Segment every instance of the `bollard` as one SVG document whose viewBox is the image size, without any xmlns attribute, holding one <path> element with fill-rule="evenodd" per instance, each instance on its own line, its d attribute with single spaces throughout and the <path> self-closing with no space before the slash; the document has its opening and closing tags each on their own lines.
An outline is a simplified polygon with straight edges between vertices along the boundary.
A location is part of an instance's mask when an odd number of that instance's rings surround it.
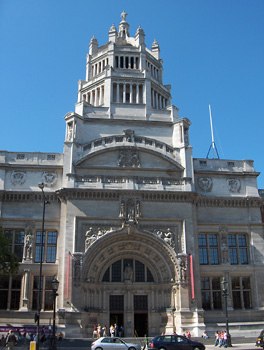
<svg viewBox="0 0 264 350">
<path fill-rule="evenodd" d="M 30 346 L 29 350 L 36 350 L 36 341 L 32 341 L 30 342 Z"/>
</svg>

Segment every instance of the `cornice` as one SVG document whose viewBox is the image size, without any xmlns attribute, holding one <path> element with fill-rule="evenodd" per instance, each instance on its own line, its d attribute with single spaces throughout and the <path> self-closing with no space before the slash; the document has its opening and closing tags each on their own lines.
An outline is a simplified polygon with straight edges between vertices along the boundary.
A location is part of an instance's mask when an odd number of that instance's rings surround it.
<svg viewBox="0 0 264 350">
<path fill-rule="evenodd" d="M 260 172 L 252 172 L 238 171 L 240 172 L 232 171 L 227 171 L 225 170 L 223 171 L 219 169 L 215 169 L 217 170 L 194 170 L 194 174 L 197 175 L 206 175 L 213 176 L 214 174 L 218 176 L 235 176 L 239 177 L 244 176 L 249 176 L 258 177 L 260 174 Z"/>
<path fill-rule="evenodd" d="M 197 202 L 197 206 L 202 207 L 235 207 L 248 208 L 250 207 L 259 208 L 263 207 L 264 203 L 264 199 L 257 197 L 244 197 L 240 198 L 236 197 L 237 198 L 219 197 L 201 197 L 201 195 L 199 199 Z"/>
<path fill-rule="evenodd" d="M 35 192 L 15 191 L 8 191 L 2 190 L 4 191 L 0 191 L 0 201 L 5 202 L 42 202 L 43 200 L 42 193 L 40 192 Z M 56 193 L 54 192 L 45 192 L 45 198 L 51 203 L 58 202 L 58 197 Z"/>
</svg>

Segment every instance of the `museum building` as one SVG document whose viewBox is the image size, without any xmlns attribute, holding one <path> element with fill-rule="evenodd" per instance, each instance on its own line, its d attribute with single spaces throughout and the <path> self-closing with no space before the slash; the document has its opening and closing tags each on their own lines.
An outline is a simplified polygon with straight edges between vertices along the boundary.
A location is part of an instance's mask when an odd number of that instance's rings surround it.
<svg viewBox="0 0 264 350">
<path fill-rule="evenodd" d="M 0 151 L 0 224 L 9 240 L 11 249 L 19 256 L 20 266 L 17 276 L 0 276 L 0 326 L 11 325 L 16 326 L 33 325 L 38 302 L 42 226 L 44 222 L 43 256 L 42 263 L 41 325 L 51 325 L 53 303 L 51 282 L 55 276 L 59 282 L 56 310 L 58 328 L 64 329 L 66 336 L 75 335 L 91 336 L 95 323 L 108 326 L 115 323 L 124 327 L 125 335 L 151 336 L 175 331 L 180 334 L 188 330 L 195 336 L 200 336 L 204 330 L 215 330 L 225 324 L 225 312 L 221 281 L 223 277 L 228 283 L 227 306 L 231 331 L 242 325 L 249 330 L 263 327 L 264 295 L 264 250 L 262 210 L 264 202 L 257 185 L 257 175 L 252 160 L 193 159 L 189 137 L 190 119 L 178 117 L 178 108 L 171 104 L 171 86 L 163 84 L 163 64 L 158 43 L 155 39 L 150 49 L 146 47 L 144 30 L 139 26 L 134 37 L 130 36 L 126 15 L 123 11 L 118 29 L 112 24 L 107 44 L 99 46 L 95 37 L 91 38 L 86 63 L 86 78 L 78 83 L 78 99 L 74 111 L 65 116 L 66 129 L 63 153 L 31 153 Z M 44 184 L 44 193 L 39 187 L 39 182 Z M 45 219 L 43 223 L 43 208 L 45 200 Z"/>
</svg>

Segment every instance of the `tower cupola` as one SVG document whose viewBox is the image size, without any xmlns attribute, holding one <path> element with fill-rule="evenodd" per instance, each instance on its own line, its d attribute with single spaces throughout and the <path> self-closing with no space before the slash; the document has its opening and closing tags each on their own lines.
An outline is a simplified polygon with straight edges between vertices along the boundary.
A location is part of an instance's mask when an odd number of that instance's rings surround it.
<svg viewBox="0 0 264 350">
<path fill-rule="evenodd" d="M 122 20 L 119 25 L 119 31 L 118 35 L 120 38 L 125 39 L 130 36 L 129 33 L 129 25 L 126 20 L 127 13 L 124 10 L 121 15 Z"/>
</svg>

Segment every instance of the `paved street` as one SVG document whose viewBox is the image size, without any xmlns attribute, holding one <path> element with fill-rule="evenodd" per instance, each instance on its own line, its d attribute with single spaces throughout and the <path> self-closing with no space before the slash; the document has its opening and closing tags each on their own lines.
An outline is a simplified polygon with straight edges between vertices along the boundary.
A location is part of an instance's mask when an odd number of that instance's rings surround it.
<svg viewBox="0 0 264 350">
<path fill-rule="evenodd" d="M 94 339 L 88 338 L 81 339 L 65 339 L 57 342 L 57 350 L 68 350 L 85 349 L 90 350 L 91 344 Z M 247 338 L 243 337 L 240 338 L 236 337 L 232 339 L 232 349 L 237 350 L 263 350 L 255 346 L 256 337 Z M 206 350 L 215 350 L 220 348 L 214 346 L 214 337 L 204 340 L 200 338 L 191 338 L 194 340 L 204 343 L 206 347 Z M 127 342 L 140 344 L 143 347 L 145 340 L 144 338 L 124 338 Z M 40 350 L 49 350 L 49 343 L 41 344 Z M 16 346 L 14 350 L 28 350 L 29 346 Z M 0 346 L 0 350 L 6 350 L 6 347 Z M 148 337 L 148 341 L 152 340 Z"/>
</svg>

